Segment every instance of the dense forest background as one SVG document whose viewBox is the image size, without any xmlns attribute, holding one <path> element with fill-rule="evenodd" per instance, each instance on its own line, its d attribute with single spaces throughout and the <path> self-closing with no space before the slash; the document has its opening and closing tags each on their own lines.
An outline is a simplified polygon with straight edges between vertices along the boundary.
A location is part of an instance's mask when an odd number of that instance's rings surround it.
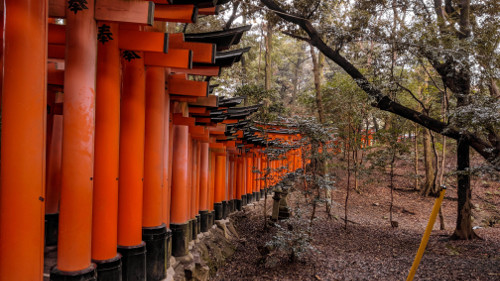
<svg viewBox="0 0 500 281">
<path fill-rule="evenodd" d="M 216 94 L 224 96 L 246 96 L 246 104 L 264 103 L 264 114 L 257 115 L 257 121 L 294 124 L 317 151 L 336 151 L 335 155 L 321 158 L 321 164 L 312 173 L 324 179 L 336 177 L 330 172 L 341 166 L 347 173 L 347 188 L 362 192 L 364 181 L 373 169 L 383 169 L 393 189 L 394 167 L 400 160 L 412 164 L 403 172 L 413 180 L 406 183 L 423 196 L 437 196 L 442 185 L 455 187 L 457 191 L 457 217 L 453 238 L 470 239 L 477 237 L 472 228 L 471 180 L 497 184 L 500 163 L 500 3 L 494 0 L 474 1 L 461 0 L 329 1 L 315 0 L 311 1 L 295 0 L 282 3 L 274 0 L 236 0 L 222 6 L 217 17 L 200 17 L 196 24 L 181 25 L 175 28 L 191 33 L 232 28 L 245 25 L 253 25 L 240 42 L 240 47 L 253 47 L 244 56 L 241 62 L 210 83 L 219 85 Z M 320 189 L 342 188 L 323 179 L 321 184 L 314 184 Z M 327 205 L 331 203 L 327 192 L 317 192 L 317 198 Z M 331 143 L 335 143 L 336 149 L 317 149 Z M 307 157 L 314 160 L 319 157 L 312 152 Z M 374 143 L 368 143 L 371 136 Z"/>
</svg>

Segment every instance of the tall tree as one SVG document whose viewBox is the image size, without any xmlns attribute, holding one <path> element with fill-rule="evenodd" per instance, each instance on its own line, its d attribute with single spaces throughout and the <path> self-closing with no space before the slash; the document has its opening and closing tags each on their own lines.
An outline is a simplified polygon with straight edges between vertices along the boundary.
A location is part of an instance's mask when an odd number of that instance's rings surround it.
<svg viewBox="0 0 500 281">
<path fill-rule="evenodd" d="M 313 66 L 314 86 L 316 98 L 316 106 L 318 113 L 318 119 L 320 123 L 325 123 L 323 104 L 322 100 L 321 85 L 324 56 L 320 53 L 316 54 L 315 49 L 311 44 L 310 47 L 311 58 Z"/>
<path fill-rule="evenodd" d="M 293 24 L 287 33 L 294 37 L 305 41 L 314 46 L 346 72 L 371 99 L 372 106 L 398 115 L 457 141 L 458 201 L 457 222 L 454 237 L 461 239 L 476 238 L 471 226 L 470 195 L 470 176 L 467 171 L 469 167 L 469 146 L 471 146 L 491 164 L 495 169 L 500 170 L 500 136 L 498 132 L 498 124 L 484 124 L 484 136 L 462 125 L 463 119 L 456 118 L 448 123 L 421 113 L 399 102 L 388 94 L 384 94 L 384 88 L 368 79 L 342 52 L 349 54 L 349 43 L 367 36 L 373 36 L 384 45 L 398 44 L 398 50 L 428 61 L 439 75 L 444 85 L 451 90 L 456 101 L 456 117 L 462 117 L 468 113 L 480 118 L 476 111 L 471 110 L 472 68 L 478 65 L 478 59 L 470 59 L 475 55 L 489 50 L 477 50 L 482 48 L 478 41 L 485 40 L 487 36 L 498 36 L 500 9 L 498 1 L 493 0 L 478 2 L 472 11 L 469 0 L 446 1 L 434 0 L 405 1 L 400 5 L 390 5 L 386 7 L 386 1 L 356 1 L 355 3 L 342 1 L 314 1 L 309 6 L 300 1 L 295 1 L 291 4 L 286 3 L 281 5 L 274 0 L 260 0 L 264 4 L 286 22 Z M 390 9 L 400 9 L 401 18 L 395 19 L 401 26 L 405 36 L 399 36 L 400 41 L 395 42 L 395 37 L 387 38 L 384 27 L 385 17 L 390 17 Z M 330 11 L 348 11 L 342 21 L 351 25 L 341 30 L 335 29 L 343 24 L 327 26 L 325 21 L 318 22 L 314 14 L 317 10 L 323 13 Z M 345 5 L 344 9 L 321 9 L 322 5 Z M 405 20 L 404 16 L 411 13 L 412 20 Z M 322 39 L 328 37 L 333 38 L 329 43 Z M 371 26 L 372 22 L 377 22 L 377 26 Z M 365 30 L 373 30 L 369 35 Z M 479 21 L 488 22 L 486 26 Z M 488 51 L 494 54 L 497 50 Z M 473 17 L 474 12 L 478 14 Z"/>
</svg>

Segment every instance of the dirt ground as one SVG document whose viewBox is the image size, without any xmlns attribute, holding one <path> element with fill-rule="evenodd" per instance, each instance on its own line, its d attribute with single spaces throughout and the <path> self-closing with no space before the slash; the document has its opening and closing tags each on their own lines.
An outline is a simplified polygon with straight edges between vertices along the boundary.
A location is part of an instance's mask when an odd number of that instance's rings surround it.
<svg viewBox="0 0 500 281">
<path fill-rule="evenodd" d="M 344 229 L 344 203 L 346 191 L 343 175 L 339 176 L 336 190 L 332 192 L 333 199 L 332 218 L 328 218 L 323 204 L 317 211 L 317 219 L 313 222 L 312 245 L 316 250 L 308 252 L 300 261 L 290 262 L 285 258 L 275 266 L 269 266 L 265 257 L 269 255 L 264 246 L 276 233 L 278 227 L 270 227 L 264 231 L 263 212 L 263 202 L 249 207 L 244 211 L 235 213 L 231 216 L 241 236 L 240 241 L 235 242 L 236 252 L 211 280 L 405 280 L 413 261 L 429 218 L 435 198 L 426 198 L 419 195 L 413 188 L 413 180 L 404 174 L 410 167 L 404 161 L 397 164 L 394 197 L 393 220 L 398 222 L 398 228 L 391 227 L 389 219 L 390 190 L 387 186 L 387 177 L 379 173 L 368 175 L 360 183 L 361 193 L 351 191 L 348 206 L 348 221 L 347 230 Z M 476 232 L 483 240 L 463 241 L 455 241 L 448 239 L 453 232 L 456 218 L 456 189 L 452 187 L 448 188 L 442 208 L 446 230 L 439 230 L 439 219 L 435 225 L 426 250 L 414 280 L 500 280 L 500 183 L 492 180 L 475 179 L 473 183 L 473 225 L 477 227 Z M 311 207 L 298 190 L 290 195 L 290 204 L 293 211 L 298 205 L 306 216 L 310 215 Z M 280 223 L 286 228 L 288 223 L 284 221 Z M 273 203 L 269 195 L 268 205 Z"/>
</svg>

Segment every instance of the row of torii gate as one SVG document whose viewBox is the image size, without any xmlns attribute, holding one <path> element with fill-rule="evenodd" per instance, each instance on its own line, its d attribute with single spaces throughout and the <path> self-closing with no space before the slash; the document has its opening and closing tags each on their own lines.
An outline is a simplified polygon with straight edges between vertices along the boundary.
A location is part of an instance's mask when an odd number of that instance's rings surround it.
<svg viewBox="0 0 500 281">
<path fill-rule="evenodd" d="M 50 270 L 50 280 L 163 280 L 170 257 L 187 255 L 189 240 L 212 227 L 214 220 L 223 219 L 231 212 L 262 197 L 264 189 L 277 183 L 282 175 L 302 167 L 301 149 L 293 145 L 301 137 L 293 131 L 269 125 L 253 126 L 247 118 L 260 106 L 239 106 L 245 98 L 221 98 L 211 94 L 215 86 L 210 84 L 210 77 L 219 76 L 221 69 L 239 61 L 248 48 L 232 50 L 250 26 L 205 33 L 188 34 L 168 32 L 166 22 L 192 23 L 201 15 L 214 15 L 227 0 L 165 0 L 143 1 L 113 0 L 4 0 L 2 4 L 3 50 L 0 206 L 0 280 L 19 281 L 42 280 L 44 275 L 44 247 L 57 244 L 57 265 Z M 291 147 L 281 159 L 270 160 L 262 148 L 271 145 Z M 188 79 L 194 76 L 204 79 Z"/>
</svg>

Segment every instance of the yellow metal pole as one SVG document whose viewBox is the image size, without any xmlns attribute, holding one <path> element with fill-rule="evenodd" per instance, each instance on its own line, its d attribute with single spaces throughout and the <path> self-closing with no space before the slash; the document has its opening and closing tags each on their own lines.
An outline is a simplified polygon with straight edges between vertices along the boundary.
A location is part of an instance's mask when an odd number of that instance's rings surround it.
<svg viewBox="0 0 500 281">
<path fill-rule="evenodd" d="M 426 247 L 438 213 L 445 194 L 446 188 L 444 185 L 440 192 L 440 196 L 436 200 L 433 207 L 430 218 L 428 223 L 421 241 L 420 245 L 406 281 L 412 281 L 415 275 Z"/>
</svg>

